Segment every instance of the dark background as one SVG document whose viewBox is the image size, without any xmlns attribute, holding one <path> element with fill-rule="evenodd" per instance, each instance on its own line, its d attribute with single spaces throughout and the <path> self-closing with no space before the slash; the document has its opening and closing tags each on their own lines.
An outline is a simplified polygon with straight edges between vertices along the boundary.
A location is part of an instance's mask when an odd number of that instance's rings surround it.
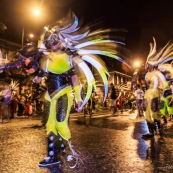
<svg viewBox="0 0 173 173">
<path fill-rule="evenodd" d="M 0 0 L 0 20 L 5 23 L 8 29 L 5 33 L 1 34 L 1 38 L 5 39 L 21 44 L 22 34 L 22 29 L 24 26 L 25 32 L 25 39 L 27 39 L 27 34 L 30 32 L 34 33 L 38 38 L 41 31 L 44 26 L 56 20 L 65 14 L 70 7 L 80 19 L 83 19 L 84 23 L 90 22 L 99 19 L 103 22 L 104 27 L 113 28 L 128 28 L 128 33 L 126 37 L 126 42 L 127 46 L 132 52 L 132 59 L 143 59 L 144 61 L 149 51 L 149 44 L 152 40 L 152 37 L 155 37 L 157 42 L 158 48 L 164 46 L 168 41 L 173 39 L 173 1 L 171 0 L 126 0 L 58 0 Z M 42 8 L 42 13 L 40 17 L 36 17 L 32 15 L 32 7 L 36 5 Z"/>
</svg>

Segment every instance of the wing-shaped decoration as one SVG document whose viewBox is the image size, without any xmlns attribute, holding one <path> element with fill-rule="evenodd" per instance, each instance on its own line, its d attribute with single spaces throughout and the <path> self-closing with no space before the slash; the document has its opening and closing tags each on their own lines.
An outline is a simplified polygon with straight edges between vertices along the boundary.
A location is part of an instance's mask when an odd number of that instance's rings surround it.
<svg viewBox="0 0 173 173">
<path fill-rule="evenodd" d="M 109 76 L 109 74 L 107 70 L 108 69 L 105 69 L 96 57 L 93 56 L 95 55 L 85 55 L 81 57 L 83 58 L 82 59 L 93 65 L 97 70 L 99 73 L 103 81 L 104 85 L 105 93 L 104 97 L 104 101 L 105 101 L 108 93 L 108 83 L 107 76 Z"/>
<path fill-rule="evenodd" d="M 161 50 L 157 52 L 156 47 L 156 42 L 154 38 L 153 37 L 154 42 L 153 46 L 151 42 L 150 45 L 150 51 L 146 61 L 146 65 L 149 64 L 153 66 L 156 66 L 160 64 L 163 64 L 171 60 L 173 60 L 173 44 L 169 41 Z"/>
<path fill-rule="evenodd" d="M 97 24 L 90 24 L 80 28 L 79 23 L 77 16 L 73 12 L 69 12 L 65 19 L 55 22 L 55 25 L 50 26 L 46 28 L 46 32 L 42 36 L 42 40 L 39 44 L 42 48 L 46 47 L 46 42 L 49 42 L 49 44 L 54 45 L 58 44 L 63 46 L 65 50 L 68 54 L 72 54 L 74 62 L 78 65 L 79 69 L 84 73 L 88 84 L 86 97 L 82 103 L 81 107 L 85 105 L 92 93 L 93 87 L 95 88 L 95 80 L 91 70 L 90 69 L 87 64 L 92 65 L 99 73 L 103 81 L 105 91 L 104 100 L 106 99 L 108 91 L 108 82 L 107 77 L 109 76 L 108 71 L 103 62 L 97 55 L 105 56 L 110 57 L 119 61 L 123 63 L 127 66 L 130 67 L 126 59 L 130 59 L 131 55 L 130 51 L 125 47 L 125 43 L 122 41 L 124 40 L 122 35 L 128 31 L 124 29 L 103 29 L 99 28 L 92 30 Z M 113 38 L 119 38 L 116 40 Z"/>
<path fill-rule="evenodd" d="M 81 107 L 82 108 L 88 101 L 92 93 L 93 88 L 96 88 L 95 81 L 94 77 L 90 69 L 86 63 L 80 58 L 78 57 L 74 57 L 73 61 L 74 59 L 74 61 L 83 72 L 84 73 L 87 80 L 88 85 L 87 86 L 87 93 L 85 99 L 84 99 L 82 104 Z"/>
<path fill-rule="evenodd" d="M 170 78 L 173 78 L 173 65 L 171 63 L 167 63 L 172 60 L 173 60 L 173 43 L 170 41 L 159 51 L 157 53 L 156 48 L 156 42 L 154 38 L 153 37 L 154 43 L 153 47 L 151 42 L 150 45 L 150 52 L 147 58 L 146 64 L 149 64 L 153 66 L 157 66 L 159 71 L 163 72 L 164 73 L 170 73 Z"/>
</svg>

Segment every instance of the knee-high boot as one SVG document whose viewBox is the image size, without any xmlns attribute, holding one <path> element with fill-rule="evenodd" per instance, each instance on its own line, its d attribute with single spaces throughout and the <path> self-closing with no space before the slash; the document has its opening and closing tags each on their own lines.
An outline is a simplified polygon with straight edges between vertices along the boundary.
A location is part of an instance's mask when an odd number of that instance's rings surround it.
<svg viewBox="0 0 173 173">
<path fill-rule="evenodd" d="M 147 124 L 149 132 L 148 134 L 142 135 L 144 139 L 145 138 L 150 138 L 154 136 L 154 131 L 156 131 L 156 129 L 155 124 L 148 122 L 147 123 Z"/>
<path fill-rule="evenodd" d="M 147 125 L 150 133 L 153 134 L 154 134 L 155 130 L 156 132 L 156 128 L 155 124 L 147 122 Z"/>
<path fill-rule="evenodd" d="M 159 132 L 160 136 L 164 135 L 163 134 L 163 127 L 160 121 L 161 120 L 158 120 L 154 119 L 155 126 L 156 125 L 157 125 Z"/>
<path fill-rule="evenodd" d="M 48 144 L 47 148 L 48 154 L 46 158 L 38 164 L 41 167 L 46 167 L 51 165 L 55 165 L 60 163 L 60 159 L 59 155 L 60 151 L 60 145 L 61 141 L 60 143 L 58 136 L 56 135 L 52 132 L 48 135 Z"/>
</svg>

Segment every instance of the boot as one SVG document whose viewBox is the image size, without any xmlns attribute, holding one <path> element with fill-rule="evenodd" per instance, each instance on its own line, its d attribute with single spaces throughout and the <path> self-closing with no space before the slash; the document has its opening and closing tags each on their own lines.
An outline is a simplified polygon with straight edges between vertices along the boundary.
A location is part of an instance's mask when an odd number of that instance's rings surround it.
<svg viewBox="0 0 173 173">
<path fill-rule="evenodd" d="M 60 147 L 58 145 L 58 139 L 56 138 L 58 138 L 52 131 L 48 137 L 48 157 L 47 157 L 42 161 L 38 163 L 40 164 L 37 164 L 41 167 L 47 167 L 52 165 L 56 165 L 60 163 L 60 157 L 59 159 L 58 155 L 60 151 Z"/>
<path fill-rule="evenodd" d="M 114 105 L 113 110 L 112 116 L 113 115 L 116 113 L 117 109 Z"/>
<path fill-rule="evenodd" d="M 148 128 L 149 132 L 150 133 L 148 133 L 144 135 L 141 136 L 145 139 L 146 138 L 150 138 L 154 137 L 154 131 L 156 131 L 156 129 L 155 124 L 148 122 L 147 123 Z"/>
<path fill-rule="evenodd" d="M 154 119 L 154 123 L 156 124 L 157 128 L 159 131 L 159 135 L 162 136 L 163 134 L 163 127 L 160 121 L 161 120 L 158 120 Z"/>
<path fill-rule="evenodd" d="M 62 154 L 63 155 L 67 154 L 66 153 L 66 146 L 64 141 L 66 140 L 62 140 L 64 139 L 60 136 L 59 137 L 59 141 L 58 139 L 59 143 L 58 141 L 59 144 L 58 145 L 60 149 L 60 151 Z"/>
<path fill-rule="evenodd" d="M 162 116 L 163 122 L 166 126 L 167 123 L 167 118 L 164 116 Z"/>
</svg>

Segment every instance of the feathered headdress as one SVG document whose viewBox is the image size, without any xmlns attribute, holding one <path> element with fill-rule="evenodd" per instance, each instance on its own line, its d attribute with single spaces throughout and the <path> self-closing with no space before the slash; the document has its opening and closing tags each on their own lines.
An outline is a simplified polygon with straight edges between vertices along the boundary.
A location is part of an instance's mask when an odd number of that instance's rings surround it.
<svg viewBox="0 0 173 173">
<path fill-rule="evenodd" d="M 150 43 L 150 51 L 147 58 L 146 63 L 146 68 L 148 63 L 149 64 L 153 66 L 158 66 L 159 64 L 163 64 L 173 59 L 173 45 L 170 41 L 158 52 L 157 53 L 156 46 L 156 42 L 154 37 L 153 39 L 154 43 L 152 43 L 154 44 Z"/>
<path fill-rule="evenodd" d="M 113 58 L 125 64 L 129 67 L 129 64 L 123 59 L 131 57 L 130 50 L 126 49 L 123 42 L 110 39 L 110 32 L 127 32 L 123 29 L 119 30 L 109 29 L 104 29 L 106 30 L 101 29 L 90 31 L 92 25 L 81 28 L 80 29 L 78 19 L 74 13 L 70 11 L 65 18 L 56 22 L 52 25 L 44 28 L 44 31 L 42 35 L 38 45 L 40 49 L 45 49 L 45 54 L 47 49 L 46 45 L 47 43 L 52 45 L 60 43 L 66 50 L 70 51 L 73 56 L 73 59 L 81 70 L 83 71 L 86 77 L 88 84 L 87 92 L 86 97 L 81 107 L 86 103 L 90 96 L 92 92 L 93 86 L 95 89 L 95 80 L 93 74 L 87 64 L 88 63 L 94 66 L 97 70 L 101 76 L 104 83 L 105 90 L 105 94 L 104 99 L 105 101 L 108 91 L 108 83 L 107 76 L 109 75 L 107 70 L 104 64 L 100 58 L 95 55 L 102 55 Z"/>
</svg>

